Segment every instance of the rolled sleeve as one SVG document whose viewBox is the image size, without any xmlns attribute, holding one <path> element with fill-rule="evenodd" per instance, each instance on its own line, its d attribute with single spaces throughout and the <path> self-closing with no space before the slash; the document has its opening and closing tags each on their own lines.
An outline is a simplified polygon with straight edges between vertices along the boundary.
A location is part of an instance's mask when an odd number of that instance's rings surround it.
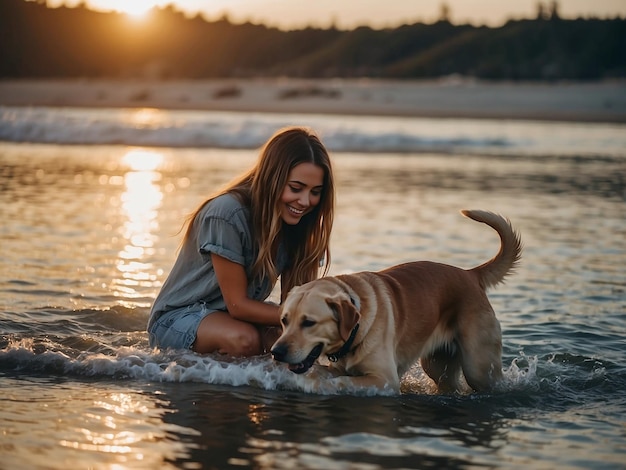
<svg viewBox="0 0 626 470">
<path fill-rule="evenodd" d="M 249 211 L 235 198 L 229 193 L 216 198 L 206 206 L 196 221 L 199 225 L 197 229 L 197 249 L 204 258 L 209 258 L 212 252 L 232 262 L 249 267 L 253 260 L 252 238 L 249 219 Z"/>
<path fill-rule="evenodd" d="M 206 217 L 202 222 L 202 226 L 199 236 L 199 250 L 204 256 L 208 256 L 212 253 L 216 254 L 230 261 L 243 265 L 245 264 L 244 248 L 242 241 L 242 234 L 234 224 L 221 218 L 215 217 Z"/>
</svg>

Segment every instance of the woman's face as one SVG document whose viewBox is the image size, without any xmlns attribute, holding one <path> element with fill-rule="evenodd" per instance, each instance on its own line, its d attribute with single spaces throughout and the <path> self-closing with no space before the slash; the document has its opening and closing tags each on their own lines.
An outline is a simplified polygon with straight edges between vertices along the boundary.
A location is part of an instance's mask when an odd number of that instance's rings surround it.
<svg viewBox="0 0 626 470">
<path fill-rule="evenodd" d="M 281 216 L 284 222 L 290 225 L 294 225 L 298 224 L 303 216 L 311 211 L 315 206 L 319 204 L 323 190 L 324 172 L 323 168 L 307 162 L 299 164 L 292 168 L 288 176 L 287 182 L 280 199 L 281 207 Z"/>
</svg>

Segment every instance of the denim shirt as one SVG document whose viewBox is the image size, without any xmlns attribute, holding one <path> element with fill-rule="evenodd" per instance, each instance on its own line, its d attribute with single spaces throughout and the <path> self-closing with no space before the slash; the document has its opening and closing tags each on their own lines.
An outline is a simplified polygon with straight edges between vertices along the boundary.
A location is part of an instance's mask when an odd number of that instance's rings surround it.
<svg viewBox="0 0 626 470">
<path fill-rule="evenodd" d="M 163 314 L 174 309 L 201 303 L 210 311 L 227 310 L 216 276 L 211 259 L 213 253 L 243 266 L 246 272 L 248 280 L 247 294 L 250 299 L 264 301 L 271 293 L 273 284 L 269 278 L 251 278 L 251 269 L 256 258 L 257 250 L 253 240 L 250 213 L 249 209 L 241 204 L 237 198 L 230 194 L 226 194 L 217 197 L 203 207 L 193 222 L 189 236 L 185 241 L 170 273 L 162 287 L 152 307 L 147 329 Z M 282 242 L 278 249 L 275 265 L 279 276 L 287 266 L 288 259 Z"/>
</svg>

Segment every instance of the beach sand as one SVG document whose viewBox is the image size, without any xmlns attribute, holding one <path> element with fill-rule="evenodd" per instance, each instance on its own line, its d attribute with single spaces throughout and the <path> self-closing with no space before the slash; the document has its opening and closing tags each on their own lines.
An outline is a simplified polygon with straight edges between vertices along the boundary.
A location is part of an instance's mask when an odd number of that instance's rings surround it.
<svg viewBox="0 0 626 470">
<path fill-rule="evenodd" d="M 626 122 L 626 81 L 595 83 L 493 83 L 457 78 L 449 78 L 431 81 L 385 81 L 366 79 L 342 80 L 285 79 L 243 79 L 188 81 L 110 80 L 0 80 L 0 105 L 10 106 L 101 107 L 150 107 L 168 109 L 186 109 L 252 112 L 303 113 L 361 115 L 384 115 L 434 117 L 553 120 L 593 122 Z"/>
</svg>

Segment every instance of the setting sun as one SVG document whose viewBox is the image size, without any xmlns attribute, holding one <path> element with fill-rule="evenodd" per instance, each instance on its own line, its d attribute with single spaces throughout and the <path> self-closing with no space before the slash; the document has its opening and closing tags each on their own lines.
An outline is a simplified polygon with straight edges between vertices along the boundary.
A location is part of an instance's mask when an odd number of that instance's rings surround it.
<svg viewBox="0 0 626 470">
<path fill-rule="evenodd" d="M 91 0 L 89 3 L 93 8 L 98 9 L 114 11 L 127 14 L 127 15 L 138 18 L 145 16 L 152 8 L 163 4 L 163 1 L 153 0 Z"/>
</svg>

